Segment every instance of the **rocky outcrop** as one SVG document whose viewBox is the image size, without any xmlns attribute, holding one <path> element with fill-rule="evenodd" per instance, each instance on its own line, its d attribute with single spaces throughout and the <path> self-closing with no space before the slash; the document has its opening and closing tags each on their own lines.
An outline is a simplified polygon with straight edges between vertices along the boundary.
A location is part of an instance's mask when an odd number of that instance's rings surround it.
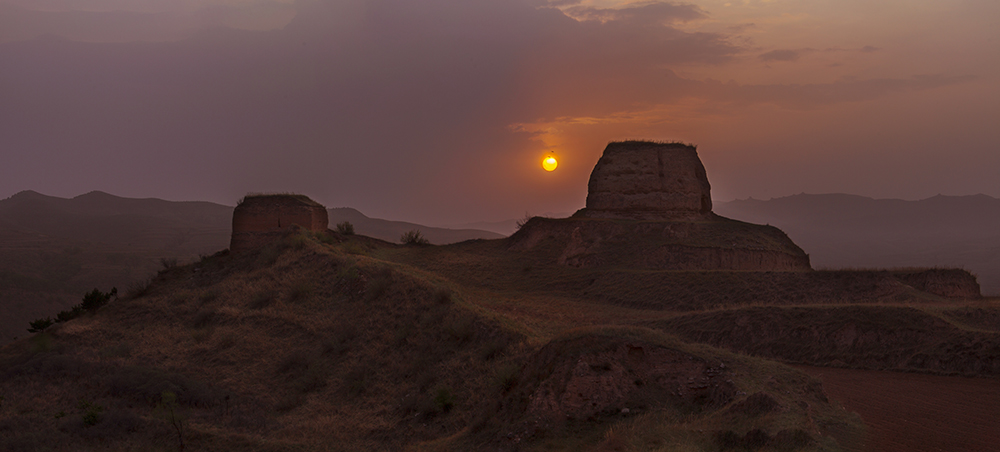
<svg viewBox="0 0 1000 452">
<path fill-rule="evenodd" d="M 707 175 L 694 146 L 677 143 L 661 143 L 645 141 L 610 142 L 595 167 L 589 180 L 585 216 L 595 218 L 664 219 L 695 219 L 704 217 L 712 212 L 712 203 Z"/>
<path fill-rule="evenodd" d="M 231 252 L 239 252 L 258 248 L 279 238 L 296 226 L 313 231 L 326 231 L 328 227 L 328 217 L 325 207 L 303 195 L 281 194 L 283 195 L 260 195 L 246 196 L 233 211 L 232 234 L 230 248 Z"/>
</svg>

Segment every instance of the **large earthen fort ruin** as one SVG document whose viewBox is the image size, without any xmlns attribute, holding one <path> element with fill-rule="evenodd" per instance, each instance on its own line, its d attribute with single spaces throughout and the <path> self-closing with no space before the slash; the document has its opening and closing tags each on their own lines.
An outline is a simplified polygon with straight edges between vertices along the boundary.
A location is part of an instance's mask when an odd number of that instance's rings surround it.
<svg viewBox="0 0 1000 452">
<path fill-rule="evenodd" d="M 585 216 L 595 218 L 664 219 L 678 220 L 707 218 L 712 213 L 712 203 L 706 171 L 693 146 L 677 143 L 659 143 L 643 141 L 610 142 L 595 167 L 589 180 Z"/>
<path fill-rule="evenodd" d="M 530 249 L 547 240 L 556 240 L 563 250 L 558 259 L 558 263 L 578 267 L 613 266 L 631 268 L 674 270 L 803 271 L 811 270 L 809 257 L 780 230 L 774 227 L 747 223 L 721 217 L 713 213 L 710 188 L 706 172 L 694 146 L 684 144 L 641 141 L 610 142 L 595 167 L 589 180 L 586 207 L 567 219 L 534 218 L 512 237 L 513 248 Z"/>
</svg>

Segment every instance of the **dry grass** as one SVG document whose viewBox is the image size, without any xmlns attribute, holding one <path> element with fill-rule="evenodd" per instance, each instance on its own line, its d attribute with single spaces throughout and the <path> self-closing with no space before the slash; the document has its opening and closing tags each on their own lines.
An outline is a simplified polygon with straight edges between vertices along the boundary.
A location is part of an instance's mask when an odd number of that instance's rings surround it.
<svg viewBox="0 0 1000 452">
<path fill-rule="evenodd" d="M 956 305 L 910 290 L 882 296 L 856 295 L 856 280 L 818 272 L 766 276 L 735 272 L 644 272 L 621 268 L 577 269 L 553 264 L 560 249 L 543 244 L 530 254 L 508 250 L 505 241 L 477 241 L 447 246 L 406 247 L 355 236 L 330 240 L 302 233 L 253 254 L 215 256 L 159 274 L 141 293 L 109 305 L 96 314 L 53 327 L 50 333 L 0 349 L 0 446 L 59 449 L 71 443 L 75 450 L 171 450 L 167 425 L 152 414 L 158 396 L 167 389 L 177 394 L 188 417 L 192 450 L 467 450 L 492 438 L 486 419 L 498 412 L 497 401 L 528 383 L 521 371 L 539 349 L 555 340 L 594 335 L 640 340 L 724 360 L 739 368 L 737 383 L 743 393 L 768 392 L 784 406 L 796 406 L 813 381 L 781 365 L 683 341 L 639 325 L 679 332 L 689 339 L 719 342 L 715 338 L 697 336 L 754 309 L 803 310 L 779 322 L 785 326 L 822 312 L 833 304 L 859 311 L 857 322 L 872 320 L 886 329 L 906 326 L 890 322 L 896 311 L 870 318 L 879 309 L 901 309 L 911 303 L 908 323 L 927 321 L 977 337 L 990 328 L 980 320 L 996 310 L 996 304 Z M 715 430 L 730 431 L 743 441 L 754 428 L 765 428 L 772 439 L 778 431 L 802 429 L 820 441 L 805 450 L 837 450 L 828 434 L 811 430 L 819 420 L 851 424 L 852 420 L 834 415 L 835 406 L 825 405 L 811 418 L 796 408 L 755 421 L 718 413 L 687 419 L 668 418 L 653 413 L 574 426 L 525 440 L 522 450 L 707 450 L 719 445 Z M 108 425 L 63 427 L 64 419 L 82 422 L 80 398 L 103 406 Z M 837 326 L 836 319 L 818 325 Z"/>
</svg>

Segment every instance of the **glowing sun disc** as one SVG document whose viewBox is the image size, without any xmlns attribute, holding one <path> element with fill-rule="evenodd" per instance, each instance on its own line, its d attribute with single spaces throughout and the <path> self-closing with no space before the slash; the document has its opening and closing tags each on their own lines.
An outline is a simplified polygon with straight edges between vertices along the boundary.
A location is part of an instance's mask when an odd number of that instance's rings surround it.
<svg viewBox="0 0 1000 452">
<path fill-rule="evenodd" d="M 543 169 L 550 172 L 555 170 L 558 166 L 558 162 L 554 156 L 546 156 L 542 161 L 542 165 Z"/>
</svg>

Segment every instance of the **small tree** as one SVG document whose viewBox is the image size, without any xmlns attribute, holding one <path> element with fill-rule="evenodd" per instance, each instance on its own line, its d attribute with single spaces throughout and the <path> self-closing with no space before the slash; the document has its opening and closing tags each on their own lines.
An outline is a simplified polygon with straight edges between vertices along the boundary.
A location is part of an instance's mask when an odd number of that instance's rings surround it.
<svg viewBox="0 0 1000 452">
<path fill-rule="evenodd" d="M 430 242 L 423 236 L 419 230 L 410 230 L 401 236 L 400 240 L 403 244 L 410 245 L 428 245 Z"/>
<path fill-rule="evenodd" d="M 516 229 L 519 230 L 522 228 L 531 220 L 532 216 L 528 213 L 526 212 L 524 216 L 520 219 L 517 220 L 515 224 L 516 225 Z"/>
<path fill-rule="evenodd" d="M 50 317 L 45 319 L 38 319 L 29 323 L 30 329 L 29 327 L 28 332 L 33 333 L 41 332 L 51 326 L 55 322 Z"/>
<path fill-rule="evenodd" d="M 109 293 L 104 293 L 95 288 L 95 289 L 85 295 L 80 305 L 81 309 L 88 312 L 93 312 L 95 311 L 109 302 L 111 298 L 117 295 L 117 289 L 113 288 Z"/>
<path fill-rule="evenodd" d="M 354 235 L 355 233 L 353 224 L 347 221 L 336 224 L 336 229 L 338 233 L 345 235 Z"/>
<path fill-rule="evenodd" d="M 180 451 L 184 450 L 183 434 L 185 419 L 177 402 L 177 398 L 175 393 L 168 391 L 161 393 L 161 402 L 157 404 L 155 413 L 162 419 L 168 422 L 174 429 L 177 436 L 179 449 Z"/>
</svg>

